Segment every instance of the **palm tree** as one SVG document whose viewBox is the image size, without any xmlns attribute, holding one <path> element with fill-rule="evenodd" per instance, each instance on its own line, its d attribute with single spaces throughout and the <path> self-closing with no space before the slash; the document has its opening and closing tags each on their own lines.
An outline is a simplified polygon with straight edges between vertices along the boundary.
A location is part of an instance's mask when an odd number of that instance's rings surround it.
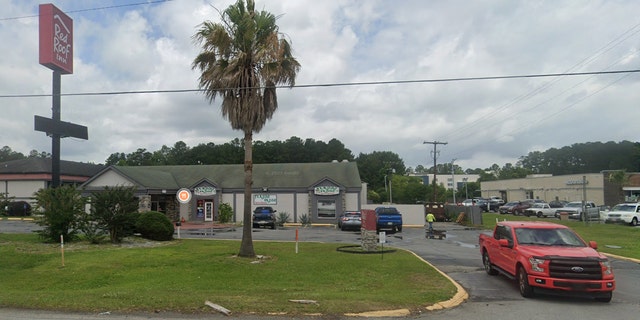
<svg viewBox="0 0 640 320">
<path fill-rule="evenodd" d="M 218 95 L 222 98 L 221 110 L 223 117 L 229 121 L 233 129 L 244 131 L 244 198 L 243 233 L 239 257 L 255 257 L 252 239 L 251 207 L 252 189 L 252 134 L 260 131 L 268 120 L 272 117 L 277 108 L 276 85 L 293 86 L 301 64 L 292 56 L 290 43 L 282 36 L 276 23 L 277 16 L 265 11 L 256 12 L 254 0 L 246 0 L 246 7 L 243 0 L 239 0 L 221 13 L 221 23 L 206 21 L 202 23 L 193 38 L 197 43 L 202 45 L 202 50 L 193 62 L 192 69 L 198 69 L 202 72 L 199 81 L 199 86 L 203 91 L 211 104 Z"/>
</svg>

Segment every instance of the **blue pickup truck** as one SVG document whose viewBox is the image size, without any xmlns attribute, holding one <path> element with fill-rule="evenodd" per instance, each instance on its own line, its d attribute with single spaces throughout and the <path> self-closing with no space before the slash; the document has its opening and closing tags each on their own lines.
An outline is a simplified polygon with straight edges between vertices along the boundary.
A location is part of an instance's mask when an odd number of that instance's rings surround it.
<svg viewBox="0 0 640 320">
<path fill-rule="evenodd" d="M 384 230 L 388 230 L 392 232 L 401 232 L 403 223 L 401 213 L 394 207 L 377 207 L 375 210 L 377 218 L 376 231 L 379 232 Z"/>
</svg>

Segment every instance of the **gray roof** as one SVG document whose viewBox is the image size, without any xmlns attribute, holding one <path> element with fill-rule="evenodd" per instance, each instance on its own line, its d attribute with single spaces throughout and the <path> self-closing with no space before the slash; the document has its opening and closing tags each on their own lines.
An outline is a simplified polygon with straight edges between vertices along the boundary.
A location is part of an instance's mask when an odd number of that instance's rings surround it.
<svg viewBox="0 0 640 320">
<path fill-rule="evenodd" d="M 0 174 L 33 174 L 52 173 L 52 158 L 28 158 L 26 159 L 8 161 L 0 163 Z M 99 165 L 87 163 L 60 160 L 60 173 L 64 175 L 88 177 L 92 177 L 99 172 L 104 169 L 104 165 Z"/>
<path fill-rule="evenodd" d="M 165 166 L 111 166 L 104 171 L 113 169 L 145 189 L 175 189 L 192 187 L 204 180 L 226 189 L 242 189 L 244 185 L 244 165 L 187 165 Z M 325 180 L 329 180 L 338 185 L 347 188 L 361 188 L 361 182 L 356 162 L 332 162 L 330 163 L 298 163 L 276 164 L 255 164 L 253 170 L 253 188 L 260 188 L 264 187 L 273 188 L 301 188 L 310 187 Z M 90 179 L 85 185 L 91 183 Z"/>
</svg>

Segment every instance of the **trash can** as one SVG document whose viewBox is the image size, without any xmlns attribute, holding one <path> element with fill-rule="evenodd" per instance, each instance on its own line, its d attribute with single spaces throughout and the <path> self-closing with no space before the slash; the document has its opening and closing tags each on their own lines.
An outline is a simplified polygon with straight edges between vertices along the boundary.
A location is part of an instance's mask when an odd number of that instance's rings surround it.
<svg viewBox="0 0 640 320">
<path fill-rule="evenodd" d="M 569 214 L 567 212 L 564 212 L 560 213 L 560 220 L 563 221 L 568 221 L 569 219 Z"/>
</svg>

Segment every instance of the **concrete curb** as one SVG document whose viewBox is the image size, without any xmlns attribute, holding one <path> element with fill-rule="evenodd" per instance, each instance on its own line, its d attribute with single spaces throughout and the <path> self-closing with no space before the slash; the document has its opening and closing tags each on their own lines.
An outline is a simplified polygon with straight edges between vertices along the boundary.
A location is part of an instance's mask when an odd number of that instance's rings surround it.
<svg viewBox="0 0 640 320">
<path fill-rule="evenodd" d="M 462 303 L 469 298 L 467 291 L 458 283 L 452 278 L 429 262 L 425 260 L 421 257 L 412 251 L 406 250 L 406 251 L 410 252 L 419 259 L 430 266 L 437 271 L 446 278 L 456 287 L 457 291 L 455 295 L 451 299 L 444 301 L 438 302 L 430 306 L 425 307 L 425 309 L 431 311 L 451 308 L 459 306 Z"/>
<path fill-rule="evenodd" d="M 455 295 L 449 300 L 438 302 L 430 306 L 425 307 L 426 310 L 430 311 L 446 309 L 456 307 L 469 298 L 468 294 L 464 288 L 452 278 L 418 255 L 414 252 L 406 249 L 398 248 L 396 249 L 403 250 L 412 254 L 424 263 L 428 265 L 437 271 L 452 283 L 456 287 L 457 291 Z M 395 310 L 391 310 L 375 311 L 359 313 L 351 313 L 345 314 L 345 316 L 362 317 L 402 317 L 411 315 L 411 311 L 407 309 L 399 309 Z"/>
<path fill-rule="evenodd" d="M 600 252 L 603 254 L 610 257 L 617 258 L 615 259 L 630 261 L 640 264 L 640 259 L 631 258 L 629 257 L 621 256 L 614 254 L 604 252 Z"/>
</svg>

